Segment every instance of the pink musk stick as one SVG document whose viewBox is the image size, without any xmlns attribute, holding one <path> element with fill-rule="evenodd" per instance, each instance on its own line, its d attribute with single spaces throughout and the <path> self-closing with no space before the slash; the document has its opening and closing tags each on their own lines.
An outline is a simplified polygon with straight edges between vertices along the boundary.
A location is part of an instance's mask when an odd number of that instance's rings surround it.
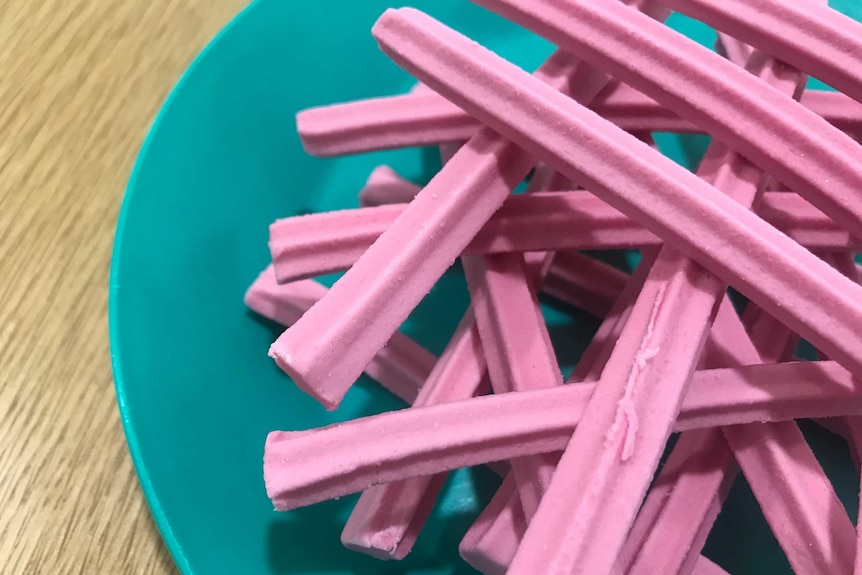
<svg viewBox="0 0 862 575">
<path fill-rule="evenodd" d="M 534 288 L 542 283 L 553 261 L 554 253 L 533 252 L 528 254 L 513 253 L 479 257 L 461 257 L 477 319 L 477 323 L 488 363 L 492 387 L 497 394 L 560 386 L 563 381 Z M 542 494 L 553 473 L 556 459 L 546 454 L 515 459 L 511 462 L 521 508 L 526 517 L 530 518 L 537 508 Z M 544 190 L 558 182 L 569 182 L 545 166 L 537 166 L 528 189 L 528 193 Z"/>
<path fill-rule="evenodd" d="M 723 31 L 816 77 L 858 101 L 862 101 L 862 24 L 853 20 L 820 2 L 785 2 L 778 0 L 666 0 L 667 5 Z"/>
<path fill-rule="evenodd" d="M 465 144 L 356 263 L 310 311 L 276 340 L 270 350 L 278 365 L 290 375 L 299 387 L 316 398 L 329 409 L 334 409 L 370 360 L 503 202 L 508 194 L 524 178 L 535 163 L 533 158 L 489 129 L 483 128 Z M 606 76 L 558 52 L 537 71 L 538 81 L 555 91 L 562 89 L 578 101 L 589 102 L 607 83 Z"/>
<path fill-rule="evenodd" d="M 445 480 L 445 473 L 440 475 L 418 477 L 374 487 L 363 493 L 342 534 L 342 541 L 347 547 L 382 558 L 401 559 L 410 551 L 432 508 L 438 492 Z M 487 363 L 479 346 L 473 311 L 477 303 L 475 299 L 450 344 L 457 359 L 459 350 L 468 354 L 462 358 L 472 365 L 481 366 L 479 370 L 464 369 L 457 360 L 440 363 L 453 369 L 444 369 L 436 372 L 423 389 L 429 393 L 420 394 L 421 400 L 416 402 L 414 407 L 463 399 L 472 395 Z M 473 381 L 472 387 L 463 385 L 448 386 L 447 381 L 451 377 L 460 383 Z M 483 322 L 487 327 L 487 306 L 480 305 Z M 496 365 L 498 358 L 491 365 Z"/>
<path fill-rule="evenodd" d="M 405 480 L 376 486 L 364 492 L 357 503 L 342 533 L 342 543 L 349 548 L 387 559 L 401 559 L 408 554 L 432 509 L 437 495 L 445 480 L 445 475 L 412 477 Z M 477 393 L 482 386 L 487 368 L 471 307 L 465 314 L 455 333 L 419 393 L 413 406 L 420 407 L 466 399 Z"/>
<path fill-rule="evenodd" d="M 581 56 L 697 124 L 813 203 L 847 229 L 858 230 L 862 224 L 862 164 L 858 161 L 860 145 L 803 106 L 766 85 L 735 65 L 691 40 L 632 11 L 623 9 L 613 0 L 597 0 L 573 3 L 567 0 L 474 0 L 481 4 L 517 21 L 563 48 Z M 814 2 L 806 1 L 802 10 L 818 7 Z M 759 4 L 774 4 L 768 0 L 760 0 Z"/>
<path fill-rule="evenodd" d="M 297 128 L 306 152 L 316 156 L 333 156 L 405 147 L 429 146 L 467 140 L 481 127 L 480 123 L 456 106 L 437 94 L 424 93 L 371 99 L 308 109 L 297 114 Z M 686 120 L 643 94 L 624 84 L 609 85 L 596 99 L 591 109 L 628 132 L 647 132 L 658 131 L 703 133 L 703 128 Z M 841 130 L 858 132 L 862 124 L 862 105 L 840 93 L 824 91 L 807 91 L 802 98 L 801 103 Z"/>
<path fill-rule="evenodd" d="M 589 192 L 539 192 L 528 195 L 510 196 L 468 244 L 464 252 L 469 255 L 523 251 L 628 248 L 661 244 L 660 238 Z M 270 248 L 279 281 L 286 282 L 349 269 L 371 245 L 407 208 L 402 205 L 388 205 L 369 208 L 337 211 L 286 218 L 277 221 L 270 226 Z M 841 251 L 862 248 L 862 243 L 796 194 L 772 192 L 766 194 L 758 212 L 770 223 L 799 243 L 813 250 Z"/>
<path fill-rule="evenodd" d="M 359 194 L 359 200 L 360 206 L 367 207 L 398 203 L 408 203 L 422 188 L 403 178 L 388 166 L 382 165 L 373 170 Z"/>
<path fill-rule="evenodd" d="M 435 474 L 460 467 L 561 450 L 569 440 L 591 395 L 602 386 L 588 383 L 547 389 L 476 397 L 467 400 L 390 412 L 314 430 L 294 432 L 272 432 L 267 439 L 264 461 L 264 474 L 268 494 L 280 511 L 367 489 L 371 486 L 415 476 Z M 696 372 L 673 429 L 679 431 L 762 421 L 788 420 L 804 416 L 843 416 L 859 413 L 862 406 L 860 383 L 832 361 L 775 364 Z M 348 438 L 363 437 L 365 447 L 359 451 Z"/>
<path fill-rule="evenodd" d="M 583 183 L 734 286 L 759 305 L 857 373 L 862 373 L 862 346 L 857 345 L 859 327 L 862 323 L 862 290 L 819 259 L 725 195 L 639 141 L 448 28 L 415 11 L 406 9 L 386 12 L 373 29 L 382 47 L 395 59 L 434 88 L 537 155 L 566 176 Z"/>
<path fill-rule="evenodd" d="M 530 288 L 523 256 L 519 254 L 503 254 L 494 256 L 462 258 L 486 358 L 492 386 L 496 394 L 560 386 L 563 382 L 538 302 Z M 555 461 L 544 454 L 512 460 L 512 465 L 523 511 L 528 518 L 532 516 L 553 473 Z"/>
<path fill-rule="evenodd" d="M 388 390 L 408 403 L 412 403 L 417 397 L 417 393 L 430 374 L 437 360 L 430 352 L 400 332 L 395 332 L 389 341 L 365 368 L 365 373 Z M 327 293 L 327 288 L 313 280 L 278 285 L 271 264 L 260 274 L 247 291 L 244 298 L 247 306 L 257 313 L 284 326 L 289 326 L 296 322 L 309 308 Z"/>
</svg>

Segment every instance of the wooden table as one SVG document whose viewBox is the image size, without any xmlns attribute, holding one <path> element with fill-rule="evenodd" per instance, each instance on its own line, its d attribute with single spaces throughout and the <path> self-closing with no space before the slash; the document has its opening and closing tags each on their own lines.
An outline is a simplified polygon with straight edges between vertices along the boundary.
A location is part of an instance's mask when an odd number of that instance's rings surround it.
<svg viewBox="0 0 862 575">
<path fill-rule="evenodd" d="M 196 53 L 248 0 L 0 0 L 0 574 L 136 573 L 176 573 L 139 489 L 120 424 L 111 375 L 106 312 L 109 261 L 116 218 L 130 169 L 146 130 L 169 90 Z"/>
</svg>

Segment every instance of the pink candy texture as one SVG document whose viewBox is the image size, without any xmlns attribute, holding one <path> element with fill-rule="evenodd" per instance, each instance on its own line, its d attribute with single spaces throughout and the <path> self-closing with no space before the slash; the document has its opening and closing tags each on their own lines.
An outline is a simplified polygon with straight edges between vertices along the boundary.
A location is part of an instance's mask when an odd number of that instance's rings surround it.
<svg viewBox="0 0 862 575">
<path fill-rule="evenodd" d="M 246 292 L 247 307 L 287 327 L 269 353 L 299 388 L 333 410 L 363 372 L 409 404 L 408 408 L 316 429 L 273 432 L 266 438 L 263 469 L 267 495 L 283 511 L 362 491 L 341 536 L 345 547 L 383 559 L 403 559 L 418 540 L 449 470 L 490 463 L 505 479 L 458 546 L 463 559 L 485 574 L 721 574 L 725 572 L 700 553 L 740 470 L 794 572 L 820 575 L 862 573 L 862 541 L 794 419 L 813 418 L 847 438 L 858 468 L 862 430 L 862 285 L 852 254 L 862 246 L 862 150 L 855 139 L 862 131 L 862 26 L 817 1 L 741 0 L 474 0 L 559 46 L 532 76 L 419 11 L 408 8 L 384 12 L 371 31 L 385 54 L 421 82 L 408 94 L 306 109 L 297 115 L 297 130 L 309 154 L 333 156 L 412 146 L 439 145 L 444 168 L 423 187 L 383 165 L 373 170 L 358 195 L 358 208 L 279 219 L 269 227 L 272 262 Z M 472 302 L 439 359 L 397 329 L 450 265 L 460 257 Z M 604 320 L 565 383 L 538 296 L 543 293 Z M 651 141 L 654 131 L 706 133 L 715 137 L 694 174 L 663 157 Z M 670 7 L 717 28 L 716 55 L 662 25 Z M 584 251 L 639 249 L 643 260 L 631 276 Z M 793 361 L 800 337 L 816 346 L 820 362 Z M 808 73 L 842 92 L 804 91 Z M 750 300 L 738 314 L 726 293 L 730 286 Z M 345 272 L 329 291 L 311 278 L 335 272 Z M 674 431 L 683 432 L 660 471 L 659 458 Z M 510 194 L 533 169 L 527 195 Z"/>
</svg>

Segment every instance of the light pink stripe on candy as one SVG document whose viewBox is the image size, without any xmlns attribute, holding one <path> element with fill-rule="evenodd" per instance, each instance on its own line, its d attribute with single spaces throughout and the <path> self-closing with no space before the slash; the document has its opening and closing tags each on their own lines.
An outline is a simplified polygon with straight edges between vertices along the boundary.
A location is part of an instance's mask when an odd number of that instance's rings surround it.
<svg viewBox="0 0 862 575">
<path fill-rule="evenodd" d="M 564 49 L 580 56 L 697 124 L 810 201 L 848 230 L 859 230 L 862 225 L 862 165 L 859 161 L 860 145 L 808 109 L 753 77 L 737 66 L 693 41 L 630 10 L 621 9 L 614 0 L 596 0 L 572 3 L 568 0 L 474 0 L 479 4 L 515 20 Z M 798 3 L 811 10 L 816 3 L 807 1 Z"/>
<path fill-rule="evenodd" d="M 538 165 L 535 169 L 526 192 L 531 195 L 537 192 L 545 192 L 549 190 L 550 186 L 560 183 L 567 189 L 572 187 L 571 183 L 566 179 L 553 170 L 543 165 Z M 554 257 L 554 252 L 525 252 L 523 256 L 526 272 L 526 277 L 531 278 L 545 278 L 547 275 L 553 263 Z M 541 284 L 533 284 L 537 286 Z"/>
<path fill-rule="evenodd" d="M 857 344 L 862 323 L 862 290 L 819 259 L 725 195 L 629 135 L 453 31 L 414 10 L 404 9 L 385 13 L 374 28 L 379 43 L 396 60 L 452 99 L 572 179 L 578 179 L 643 223 L 791 327 L 857 373 L 862 373 L 862 346 Z M 781 295 L 781 306 L 774 300 Z"/>
<path fill-rule="evenodd" d="M 285 510 L 352 493 L 382 483 L 520 456 L 557 451 L 566 445 L 593 390 L 602 387 L 587 383 L 548 389 L 477 397 L 462 401 L 386 413 L 314 430 L 294 432 L 272 432 L 267 439 L 264 461 L 264 475 L 268 493 L 278 509 Z M 674 428 L 678 431 L 761 421 L 787 420 L 803 416 L 842 416 L 861 412 L 862 396 L 859 383 L 835 362 L 801 362 L 696 372 Z M 363 437 L 363 450 L 357 450 L 350 438 Z"/>
<path fill-rule="evenodd" d="M 814 76 L 858 101 L 862 101 L 862 25 L 821 2 L 785 2 L 778 0 L 666 0 L 665 4 L 721 30 L 731 32 L 733 36 Z"/>
<path fill-rule="evenodd" d="M 408 403 L 412 403 L 416 399 L 417 393 L 432 371 L 437 358 L 417 343 L 402 333 L 396 331 L 390 340 L 365 368 L 365 373 L 392 393 Z M 327 293 L 327 288 L 317 282 L 310 280 L 281 285 L 277 283 L 271 264 L 260 275 L 247 290 L 244 300 L 247 306 L 257 313 L 284 326 L 292 325 L 316 302 Z"/>
<path fill-rule="evenodd" d="M 716 520 L 722 508 L 726 494 L 724 496 L 715 498 L 712 502 L 704 520 L 694 540 L 688 556 L 679 571 L 680 574 L 690 574 L 696 571 L 696 570 L 706 558 L 699 552 L 703 547 Z"/>
<path fill-rule="evenodd" d="M 467 255 L 521 251 L 634 248 L 660 244 L 659 238 L 590 192 L 538 192 L 528 195 L 510 196 L 464 249 Z M 277 221 L 270 226 L 270 250 L 280 281 L 293 281 L 348 269 L 395 220 L 406 208 L 401 205 L 388 205 L 371 208 L 337 211 L 286 218 Z M 758 212 L 770 223 L 809 249 L 835 251 L 861 249 L 862 242 L 840 228 L 828 217 L 795 194 L 774 192 L 766 194 Z"/>
<path fill-rule="evenodd" d="M 659 252 L 655 249 L 647 249 L 642 254 L 642 259 L 634 273 L 619 295 L 585 351 L 565 383 L 580 383 L 599 380 L 609 358 L 631 314 L 638 295 L 642 290 L 645 282 Z"/>
<path fill-rule="evenodd" d="M 757 213 L 764 219 L 797 242 L 813 250 L 830 251 L 843 251 L 842 245 L 846 245 L 849 251 L 858 251 L 860 247 L 858 240 L 852 239 L 851 235 L 840 228 L 826 216 L 798 195 L 781 192 L 768 192 L 758 207 Z M 826 245 L 836 246 L 840 249 L 829 249 Z"/>
<path fill-rule="evenodd" d="M 644 94 L 625 84 L 616 84 L 607 88 L 597 99 L 592 109 L 613 123 L 630 132 L 645 131 L 654 131 L 700 133 L 704 131 L 702 127 L 683 118 Z M 857 132 L 862 128 L 862 104 L 840 93 L 822 90 L 808 90 L 802 94 L 800 103 L 842 131 Z"/>
<path fill-rule="evenodd" d="M 299 112 L 296 117 L 297 131 L 306 152 L 315 156 L 326 157 L 414 146 L 427 146 L 466 140 L 474 135 L 480 126 L 460 110 L 435 93 L 422 91 L 414 94 L 357 101 L 346 104 L 339 104 L 312 108 Z"/>
<path fill-rule="evenodd" d="M 413 199 L 421 188 L 415 184 L 403 178 L 390 167 L 385 165 L 381 165 L 373 170 L 359 194 L 359 202 L 361 207 L 367 207 L 399 203 L 406 203 Z"/>
<path fill-rule="evenodd" d="M 308 109 L 297 114 L 297 127 L 305 150 L 312 155 L 325 157 L 407 147 L 430 146 L 465 141 L 482 126 L 479 122 L 437 94 L 424 92 L 420 94 L 369 99 Z M 596 99 L 590 108 L 628 132 L 673 132 L 702 133 L 703 129 L 627 85 L 617 84 L 608 87 Z M 814 90 L 806 92 L 801 99 L 802 104 L 841 130 L 857 132 L 862 128 L 862 105 L 841 93 Z"/>
<path fill-rule="evenodd" d="M 278 338 L 269 352 L 300 388 L 315 397 L 329 409 L 334 409 L 368 363 L 507 197 L 535 164 L 533 158 L 489 129 L 481 129 L 443 168 L 356 263 L 307 314 Z M 537 71 L 538 81 L 551 83 L 550 90 L 563 89 L 576 101 L 589 102 L 607 83 L 606 76 L 558 52 Z"/>
</svg>

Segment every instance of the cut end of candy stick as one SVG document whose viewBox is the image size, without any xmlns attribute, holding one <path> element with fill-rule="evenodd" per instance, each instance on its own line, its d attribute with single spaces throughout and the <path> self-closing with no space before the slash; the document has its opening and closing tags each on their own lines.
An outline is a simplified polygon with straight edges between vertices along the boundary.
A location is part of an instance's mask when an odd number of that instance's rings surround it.
<svg viewBox="0 0 862 575">
<path fill-rule="evenodd" d="M 396 396 L 411 404 L 417 396 L 418 390 L 426 380 L 436 362 L 436 358 L 423 347 L 400 332 L 396 332 L 385 347 L 378 353 L 365 369 L 366 374 Z M 281 285 L 277 281 L 271 264 L 260 275 L 246 292 L 245 303 L 254 312 L 286 327 L 292 325 L 315 303 L 329 291 L 321 284 L 312 280 L 304 280 Z"/>
<path fill-rule="evenodd" d="M 270 347 L 268 354 L 275 361 L 279 368 L 291 378 L 298 388 L 315 399 L 324 406 L 326 410 L 332 411 L 337 408 L 347 391 L 347 387 L 336 388 L 319 384 L 320 380 L 325 378 L 309 376 L 310 373 L 314 373 L 315 365 L 312 358 L 310 362 L 303 362 L 301 358 L 291 354 L 289 346 L 284 345 L 282 340 L 284 333 Z"/>
<path fill-rule="evenodd" d="M 385 560 L 401 560 L 409 554 L 422 528 L 433 510 L 436 498 L 446 479 L 446 473 L 433 476 L 422 476 L 374 487 L 363 493 L 345 525 L 341 535 L 341 543 L 349 549 Z"/>
<path fill-rule="evenodd" d="M 288 499 L 281 496 L 283 489 L 280 480 L 284 475 L 272 471 L 277 468 L 272 465 L 272 458 L 269 454 L 273 446 L 285 441 L 289 441 L 306 433 L 302 431 L 291 432 L 289 431 L 271 431 L 266 437 L 263 462 L 263 475 L 265 487 L 267 495 L 271 500 L 276 511 L 287 511 L 296 507 Z M 283 464 L 290 463 L 279 457 L 278 463 Z"/>
</svg>

